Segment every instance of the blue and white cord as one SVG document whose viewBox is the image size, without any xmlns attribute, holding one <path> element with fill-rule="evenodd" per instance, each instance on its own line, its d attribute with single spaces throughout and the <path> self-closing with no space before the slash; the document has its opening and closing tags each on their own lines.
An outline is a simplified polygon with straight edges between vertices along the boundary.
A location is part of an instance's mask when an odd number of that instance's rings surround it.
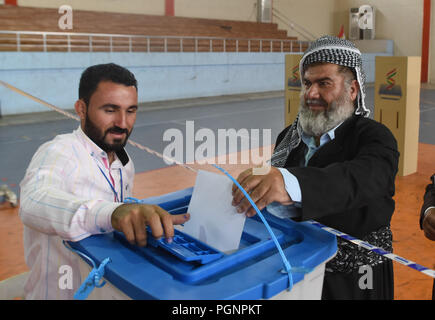
<svg viewBox="0 0 435 320">
<path fill-rule="evenodd" d="M 411 261 L 392 253 L 385 250 L 379 247 L 374 246 L 368 243 L 353 237 L 340 231 L 333 229 L 313 220 L 309 220 L 308 223 L 319 228 L 335 235 L 357 245 L 384 257 L 402 264 L 408 267 L 423 273 L 435 279 L 435 270 L 433 270 L 415 263 L 416 262 Z"/>
</svg>

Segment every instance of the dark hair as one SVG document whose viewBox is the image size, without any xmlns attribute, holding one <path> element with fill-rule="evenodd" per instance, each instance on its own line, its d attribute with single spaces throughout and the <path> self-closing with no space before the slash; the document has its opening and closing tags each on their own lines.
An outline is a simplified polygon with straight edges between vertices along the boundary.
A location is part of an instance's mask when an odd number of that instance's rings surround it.
<svg viewBox="0 0 435 320">
<path fill-rule="evenodd" d="M 118 84 L 122 84 L 126 86 L 133 86 L 137 89 L 137 81 L 134 75 L 130 71 L 125 68 L 113 63 L 109 63 L 107 64 L 101 64 L 92 66 L 87 68 L 82 74 L 80 79 L 79 90 L 79 99 L 82 99 L 87 106 L 92 95 L 96 90 L 98 86 L 101 81 L 110 81 Z"/>
</svg>

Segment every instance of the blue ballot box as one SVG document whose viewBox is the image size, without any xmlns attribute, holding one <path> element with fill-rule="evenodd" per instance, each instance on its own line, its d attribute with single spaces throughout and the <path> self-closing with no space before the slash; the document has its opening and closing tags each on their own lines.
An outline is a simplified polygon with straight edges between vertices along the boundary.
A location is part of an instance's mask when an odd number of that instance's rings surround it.
<svg viewBox="0 0 435 320">
<path fill-rule="evenodd" d="M 104 280 L 108 281 L 103 287 L 94 289 L 88 299 L 158 299 L 181 300 L 262 299 L 320 299 L 326 262 L 334 256 L 337 250 L 336 237 L 307 223 L 298 223 L 288 219 L 280 219 L 263 210 L 264 216 L 268 222 L 292 268 L 293 287 L 288 291 L 289 277 L 285 271 L 281 257 L 276 246 L 262 221 L 256 216 L 246 220 L 240 243 L 239 249 L 231 253 L 223 253 L 177 230 L 172 244 L 168 248 L 164 240 L 157 242 L 150 239 L 147 247 L 140 247 L 129 244 L 120 232 L 92 236 L 78 242 L 69 242 L 70 246 L 89 257 L 98 265 L 110 257 L 110 262 L 105 265 Z M 141 202 L 158 205 L 173 214 L 183 213 L 187 211 L 193 188 L 190 188 L 176 192 L 142 200 Z M 91 270 L 89 260 L 80 258 L 81 277 L 83 282 Z"/>
</svg>

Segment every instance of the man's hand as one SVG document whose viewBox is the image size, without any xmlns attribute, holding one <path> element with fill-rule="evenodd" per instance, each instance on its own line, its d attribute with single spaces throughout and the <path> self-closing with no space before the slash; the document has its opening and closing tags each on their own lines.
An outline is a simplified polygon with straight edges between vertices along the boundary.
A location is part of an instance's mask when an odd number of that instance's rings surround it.
<svg viewBox="0 0 435 320">
<path fill-rule="evenodd" d="M 277 202 L 283 205 L 291 205 L 293 202 L 285 189 L 284 182 L 282 175 L 277 168 L 271 167 L 270 172 L 265 175 L 253 175 L 253 168 L 246 170 L 239 175 L 237 179 L 238 183 L 243 187 L 250 196 L 260 211 L 269 204 L 273 202 Z M 232 189 L 233 199 L 232 206 L 238 206 L 237 212 L 241 213 L 246 211 L 246 215 L 249 217 L 255 216 L 256 212 L 244 195 L 234 183 Z"/>
<path fill-rule="evenodd" d="M 435 208 L 430 208 L 432 209 L 429 209 L 426 215 L 423 220 L 422 225 L 424 232 L 425 236 L 429 239 L 435 241 Z"/>
<path fill-rule="evenodd" d="M 137 204 L 123 204 L 113 211 L 111 218 L 112 225 L 115 230 L 123 232 L 127 240 L 132 244 L 136 244 L 140 246 L 145 246 L 147 242 L 146 239 L 146 226 L 151 227 L 152 234 L 156 239 L 160 238 L 164 235 L 168 242 L 171 242 L 174 235 L 174 230 L 173 225 L 181 224 L 191 219 L 189 214 L 172 215 L 158 206 L 157 205 Z"/>
</svg>

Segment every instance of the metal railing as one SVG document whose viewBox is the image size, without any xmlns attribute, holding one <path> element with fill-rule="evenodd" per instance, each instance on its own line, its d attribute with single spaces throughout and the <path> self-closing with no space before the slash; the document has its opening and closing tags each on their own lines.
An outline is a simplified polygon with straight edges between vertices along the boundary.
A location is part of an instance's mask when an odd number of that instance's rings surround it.
<svg viewBox="0 0 435 320">
<path fill-rule="evenodd" d="M 109 34 L 83 33 L 46 32 L 28 31 L 0 31 L 0 51 L 41 51 L 45 52 L 52 51 L 75 52 L 303 52 L 309 46 L 309 41 L 278 39 L 256 39 L 182 36 L 157 36 L 135 35 Z"/>
</svg>

